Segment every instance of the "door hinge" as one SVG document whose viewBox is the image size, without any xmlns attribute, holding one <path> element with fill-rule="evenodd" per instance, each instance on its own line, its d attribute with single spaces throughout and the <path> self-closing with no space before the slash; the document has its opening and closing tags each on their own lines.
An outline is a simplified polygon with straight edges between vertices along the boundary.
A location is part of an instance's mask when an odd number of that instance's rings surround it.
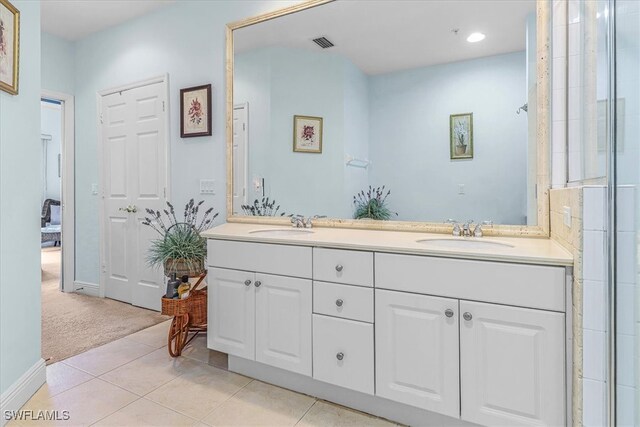
<svg viewBox="0 0 640 427">
<path fill-rule="evenodd" d="M 100 114 L 100 123 L 102 124 L 104 123 L 103 118 L 103 114 Z"/>
<path fill-rule="evenodd" d="M 162 111 L 165 112 L 165 101 L 162 101 Z"/>
<path fill-rule="evenodd" d="M 247 130 L 246 129 L 246 123 L 243 123 L 243 131 Z"/>
</svg>

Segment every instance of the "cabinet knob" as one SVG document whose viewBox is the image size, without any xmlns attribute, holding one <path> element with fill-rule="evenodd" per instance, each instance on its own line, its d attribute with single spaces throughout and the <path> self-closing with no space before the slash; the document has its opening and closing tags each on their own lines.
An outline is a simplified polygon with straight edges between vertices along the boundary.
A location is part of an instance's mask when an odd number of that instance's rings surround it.
<svg viewBox="0 0 640 427">
<path fill-rule="evenodd" d="M 256 281 L 254 285 L 255 285 L 256 288 L 261 286 L 262 282 L 261 284 L 261 281 Z"/>
<path fill-rule="evenodd" d="M 343 360 L 344 356 L 344 353 L 340 352 L 336 355 L 337 360 Z"/>
<path fill-rule="evenodd" d="M 464 320 L 468 321 L 472 320 L 472 314 L 468 312 L 465 312 L 463 315 Z"/>
<path fill-rule="evenodd" d="M 337 272 L 341 272 L 343 270 L 343 266 L 339 264 L 335 266 L 335 268 Z"/>
<path fill-rule="evenodd" d="M 341 299 L 337 299 L 335 303 L 336 303 L 336 306 L 341 307 L 343 304 L 343 300 Z"/>
<path fill-rule="evenodd" d="M 247 279 L 247 281 L 246 279 L 244 283 L 245 285 L 246 286 L 250 286 L 252 282 L 253 281 Z"/>
<path fill-rule="evenodd" d="M 451 309 L 446 309 L 445 312 L 445 316 L 449 318 L 453 317 L 454 313 L 455 312 Z"/>
</svg>

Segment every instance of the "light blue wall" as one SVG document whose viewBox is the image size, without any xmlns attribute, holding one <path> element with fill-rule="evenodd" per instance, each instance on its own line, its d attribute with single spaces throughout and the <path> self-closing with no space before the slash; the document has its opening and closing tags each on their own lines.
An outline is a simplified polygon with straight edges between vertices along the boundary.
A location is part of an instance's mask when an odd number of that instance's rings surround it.
<svg viewBox="0 0 640 427">
<path fill-rule="evenodd" d="M 40 1 L 12 1 L 21 13 L 19 95 L 15 96 L 0 91 L 0 323 L 2 330 L 0 334 L 0 393 L 3 393 L 40 359 L 41 321 L 40 290 L 40 235 L 41 161 L 40 119 Z"/>
<path fill-rule="evenodd" d="M 350 217 L 352 212 L 351 199 L 354 193 L 353 188 L 366 185 L 366 170 L 345 169 L 345 153 L 366 157 L 368 137 L 368 77 L 342 56 L 326 52 L 320 53 L 303 49 L 275 47 L 236 55 L 234 66 L 234 104 L 249 103 L 249 179 L 265 178 L 265 195 L 276 200 L 287 213 L 310 215 L 318 214 L 339 217 Z M 323 118 L 323 149 L 321 154 L 300 153 L 292 152 L 293 115 L 319 116 Z M 249 188 L 249 202 L 262 196 Z"/>
<path fill-rule="evenodd" d="M 75 64 L 74 44 L 70 42 L 47 33 L 41 33 L 41 39 L 42 51 L 41 55 L 42 67 L 42 88 L 50 91 L 61 92 L 67 94 L 74 94 Z"/>
<path fill-rule="evenodd" d="M 399 219 L 441 221 L 453 217 L 459 220 L 492 220 L 497 223 L 514 224 L 526 224 L 526 184 L 527 116 L 515 114 L 516 109 L 525 102 L 525 53 L 521 52 L 411 70 L 372 77 L 370 81 L 371 116 L 370 151 L 372 162 L 370 180 L 373 185 L 385 185 L 393 191 L 389 200 L 392 209 L 399 212 Z M 450 160 L 449 141 L 449 114 L 473 112 L 474 128 L 474 160 Z M 458 195 L 458 184 L 464 184 L 466 195 Z"/>
<path fill-rule="evenodd" d="M 76 142 L 76 279 L 92 283 L 99 282 L 99 210 L 98 197 L 91 192 L 91 183 L 99 183 L 97 150 L 96 95 L 98 91 L 168 73 L 170 77 L 170 99 L 171 199 L 180 206 L 190 198 L 201 198 L 221 212 L 218 222 L 225 220 L 225 35 L 226 23 L 236 21 L 295 3 L 284 1 L 221 1 L 209 2 L 188 0 L 180 2 L 145 16 L 93 35 L 76 43 L 75 50 Z M 179 138 L 179 89 L 206 83 L 213 83 L 213 136 L 184 139 Z M 199 196 L 199 179 L 214 179 L 216 183 L 216 195 Z"/>
</svg>

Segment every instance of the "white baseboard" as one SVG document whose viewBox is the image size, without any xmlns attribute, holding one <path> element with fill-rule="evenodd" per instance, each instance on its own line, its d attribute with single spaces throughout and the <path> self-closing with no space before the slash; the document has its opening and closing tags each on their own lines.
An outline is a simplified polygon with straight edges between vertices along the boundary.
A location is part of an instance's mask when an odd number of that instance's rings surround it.
<svg viewBox="0 0 640 427">
<path fill-rule="evenodd" d="M 0 426 L 4 426 L 8 421 L 5 416 L 5 411 L 18 411 L 35 393 L 46 381 L 46 367 L 44 359 L 41 358 L 26 372 L 0 396 Z"/>
<path fill-rule="evenodd" d="M 78 281 L 74 281 L 74 292 L 85 294 L 90 296 L 99 297 L 100 295 L 99 289 L 99 285 L 97 284 L 86 282 Z"/>
</svg>

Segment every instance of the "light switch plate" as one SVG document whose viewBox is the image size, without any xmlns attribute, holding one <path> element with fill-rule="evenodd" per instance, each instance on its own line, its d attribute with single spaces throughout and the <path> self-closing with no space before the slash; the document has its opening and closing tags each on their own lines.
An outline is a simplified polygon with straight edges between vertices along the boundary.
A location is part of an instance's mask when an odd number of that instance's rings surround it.
<svg viewBox="0 0 640 427">
<path fill-rule="evenodd" d="M 215 194 L 215 180 L 209 179 L 201 179 L 200 182 L 200 194 L 204 194 L 213 195 Z"/>
<path fill-rule="evenodd" d="M 91 191 L 93 195 L 98 195 L 98 184 L 96 183 L 92 183 L 91 186 Z"/>
<path fill-rule="evenodd" d="M 564 225 L 568 227 L 571 227 L 572 218 L 571 215 L 571 208 L 567 206 L 563 206 L 563 217 Z"/>
</svg>

